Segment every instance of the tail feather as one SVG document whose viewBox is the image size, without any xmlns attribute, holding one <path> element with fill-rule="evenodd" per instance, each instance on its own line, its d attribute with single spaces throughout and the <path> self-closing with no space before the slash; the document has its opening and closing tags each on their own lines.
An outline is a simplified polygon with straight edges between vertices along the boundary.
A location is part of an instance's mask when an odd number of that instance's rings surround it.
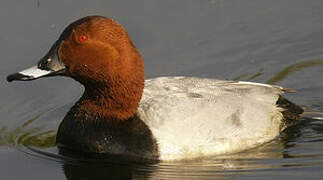
<svg viewBox="0 0 323 180">
<path fill-rule="evenodd" d="M 301 116 L 301 114 L 305 111 L 301 107 L 297 105 L 292 102 L 281 96 L 279 96 L 279 98 L 276 103 L 278 107 L 282 108 L 283 109 L 281 113 L 282 113 L 283 117 L 282 122 L 281 129 L 284 129 L 289 126 L 297 123 Z"/>
</svg>

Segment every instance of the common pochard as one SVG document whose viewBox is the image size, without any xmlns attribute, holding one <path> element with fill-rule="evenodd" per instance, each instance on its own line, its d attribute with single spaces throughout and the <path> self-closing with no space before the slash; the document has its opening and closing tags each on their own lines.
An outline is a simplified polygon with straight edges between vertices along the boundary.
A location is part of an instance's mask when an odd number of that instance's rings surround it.
<svg viewBox="0 0 323 180">
<path fill-rule="evenodd" d="M 67 149 L 77 152 L 122 155 L 147 159 L 164 160 L 184 159 L 242 151 L 272 140 L 290 124 L 297 122 L 303 109 L 284 98 L 280 95 L 288 89 L 277 86 L 250 82 L 232 81 L 190 77 L 162 77 L 145 80 L 143 59 L 139 52 L 133 44 L 125 29 L 117 22 L 109 18 L 98 16 L 88 16 L 74 22 L 66 28 L 45 56 L 40 60 L 36 66 L 8 76 L 7 81 L 21 80 L 26 81 L 51 76 L 69 76 L 82 84 L 85 88 L 84 94 L 69 111 L 60 124 L 57 134 L 57 145 L 59 149 Z"/>
</svg>

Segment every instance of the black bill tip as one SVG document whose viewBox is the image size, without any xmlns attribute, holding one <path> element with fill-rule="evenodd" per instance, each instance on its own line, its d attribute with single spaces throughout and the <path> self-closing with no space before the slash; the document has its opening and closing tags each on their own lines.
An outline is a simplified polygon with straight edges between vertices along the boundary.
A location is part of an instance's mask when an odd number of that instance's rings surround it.
<svg viewBox="0 0 323 180">
<path fill-rule="evenodd" d="M 8 82 L 17 81 L 26 81 L 34 79 L 33 77 L 24 75 L 19 73 L 15 73 L 7 76 L 7 80 Z"/>
</svg>

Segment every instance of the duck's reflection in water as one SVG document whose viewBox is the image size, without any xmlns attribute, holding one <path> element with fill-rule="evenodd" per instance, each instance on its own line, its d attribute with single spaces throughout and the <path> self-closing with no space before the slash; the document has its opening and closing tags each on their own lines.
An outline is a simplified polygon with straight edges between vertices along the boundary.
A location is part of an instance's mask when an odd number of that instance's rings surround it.
<svg viewBox="0 0 323 180">
<path fill-rule="evenodd" d="M 68 164 L 64 164 L 64 172 L 68 180 L 94 180 L 121 179 L 132 179 L 133 175 L 133 169 L 131 166 L 117 165 L 112 165 L 107 163 L 105 164 L 99 163 L 101 164 L 93 163 L 74 164 L 70 164 L 66 163 Z"/>
<path fill-rule="evenodd" d="M 88 159 L 85 159 L 81 157 L 79 154 L 77 158 L 73 153 L 73 160 L 65 160 L 64 165 L 63 163 L 63 168 L 65 175 L 68 180 L 96 180 L 119 179 L 117 180 L 124 179 L 134 179 L 132 178 L 141 179 L 146 179 L 150 177 L 152 172 L 153 172 L 155 167 L 153 162 L 141 162 L 126 160 L 124 158 L 117 156 L 109 156 L 101 157 L 95 155 Z M 68 152 L 64 151 L 64 152 L 60 151 L 60 154 L 66 157 Z M 71 154 L 67 155 L 71 158 Z"/>
</svg>

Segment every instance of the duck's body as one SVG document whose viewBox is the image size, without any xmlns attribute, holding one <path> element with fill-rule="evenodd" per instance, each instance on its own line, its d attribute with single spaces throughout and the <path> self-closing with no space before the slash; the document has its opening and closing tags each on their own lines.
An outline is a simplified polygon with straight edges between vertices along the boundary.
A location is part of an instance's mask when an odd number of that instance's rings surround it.
<svg viewBox="0 0 323 180">
<path fill-rule="evenodd" d="M 153 135 L 157 140 L 161 159 L 181 159 L 207 155 L 236 152 L 250 148 L 273 139 L 279 134 L 282 129 L 282 124 L 283 116 L 281 110 L 276 103 L 283 89 L 279 87 L 266 85 L 262 84 L 227 81 L 223 81 L 214 79 L 205 79 L 185 77 L 164 77 L 148 80 L 146 82 L 143 97 L 140 103 L 138 110 L 139 117 L 147 124 Z"/>
<path fill-rule="evenodd" d="M 281 97 L 284 88 L 265 84 L 185 77 L 164 77 L 151 79 L 144 81 L 144 73 L 141 55 L 135 48 L 123 27 L 111 19 L 97 16 L 82 18 L 68 26 L 57 42 L 53 46 L 48 54 L 40 62 L 37 67 L 8 76 L 8 81 L 17 80 L 32 80 L 44 76 L 58 74 L 72 77 L 85 86 L 85 91 L 82 97 L 71 109 L 65 117 L 59 128 L 57 136 L 57 144 L 60 149 L 70 149 L 78 151 L 121 155 L 151 159 L 167 160 L 191 158 L 202 156 L 236 152 L 241 151 L 271 140 L 277 136 L 290 122 L 295 121 L 303 110 L 294 104 Z"/>
<path fill-rule="evenodd" d="M 283 114 L 286 109 L 279 107 L 288 104 L 297 109 L 293 114 L 298 115 L 302 110 L 295 105 L 285 100 L 280 95 L 286 90 L 282 87 L 265 84 L 239 81 L 225 81 L 221 80 L 178 76 L 179 77 L 162 77 L 146 80 L 143 94 L 136 115 L 126 120 L 115 119 L 111 120 L 105 120 L 90 113 L 80 112 L 82 100 L 77 103 L 66 116 L 60 126 L 57 139 L 61 147 L 71 147 L 89 152 L 104 153 L 133 156 L 138 158 L 168 160 L 185 159 L 211 155 L 238 152 L 267 142 L 278 136 L 281 131 L 287 127 L 287 121 Z M 281 98 L 283 102 L 278 102 Z M 292 119 L 296 123 L 296 118 Z"/>
</svg>

